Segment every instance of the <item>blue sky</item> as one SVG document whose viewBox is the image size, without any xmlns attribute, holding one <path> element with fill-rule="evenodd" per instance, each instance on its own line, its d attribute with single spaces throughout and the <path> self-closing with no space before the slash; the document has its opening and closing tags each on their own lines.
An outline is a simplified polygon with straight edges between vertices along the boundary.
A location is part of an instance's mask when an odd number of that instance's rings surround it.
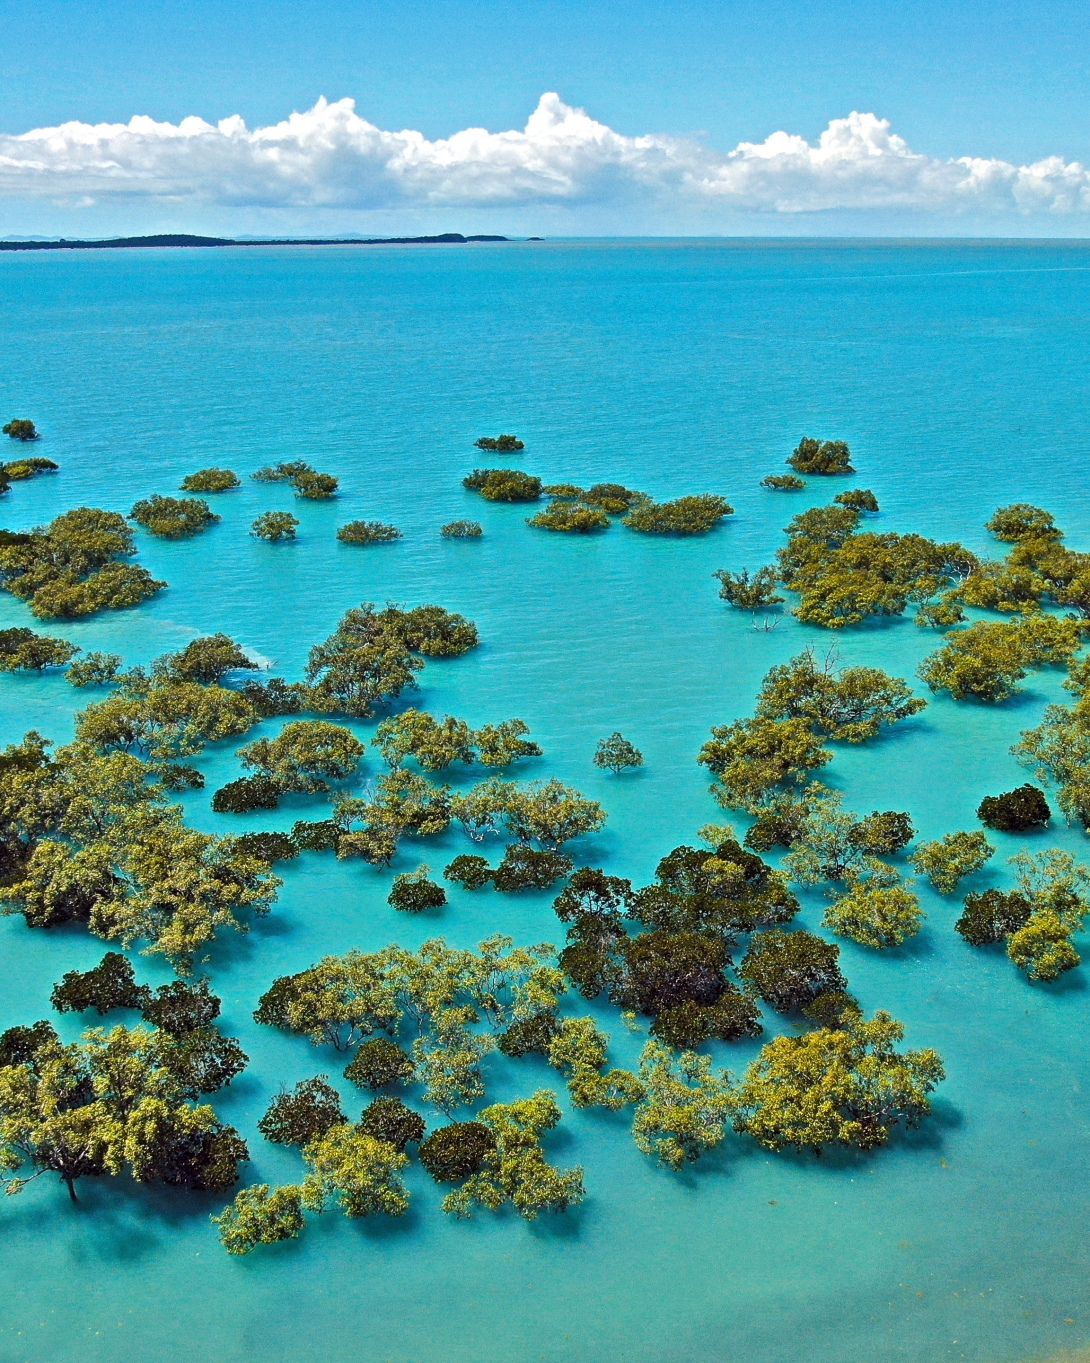
<svg viewBox="0 0 1090 1363">
<path fill-rule="evenodd" d="M 1090 216 L 1090 189 L 1069 167 L 1090 162 L 1090 31 L 1085 4 L 1018 4 L 688 3 L 343 3 L 339 0 L 161 3 L 6 0 L 3 13 L 6 76 L 0 91 L 0 154 L 16 163 L 0 173 L 0 234 L 110 231 L 171 226 L 223 231 L 398 230 L 444 226 L 503 231 L 970 231 L 1084 235 Z M 136 114 L 170 125 L 194 114 L 210 125 L 239 114 L 251 132 L 313 108 L 318 97 L 355 100 L 355 118 L 384 131 L 418 130 L 429 145 L 470 128 L 521 131 L 546 91 L 622 139 L 659 138 L 655 169 L 626 141 L 611 142 L 606 165 L 586 158 L 604 135 L 552 116 L 546 176 L 531 185 L 541 142 L 519 152 L 525 182 L 517 192 L 471 188 L 497 148 L 461 148 L 457 185 L 400 169 L 362 146 L 358 123 L 339 127 L 344 156 L 283 186 L 251 163 L 269 148 L 242 148 L 240 131 L 189 138 L 190 179 L 180 178 L 170 133 L 131 134 L 87 152 L 87 133 L 31 157 L 12 136 L 69 122 L 126 124 Z M 815 146 L 828 124 L 853 112 L 875 114 L 902 143 L 891 150 L 866 131 L 844 154 L 855 188 L 838 196 L 829 189 L 844 167 L 801 166 L 797 149 L 752 158 L 740 187 L 734 149 L 784 130 Z M 962 156 L 1012 169 L 1056 157 L 1058 167 L 1026 180 L 1003 168 L 934 190 L 943 163 Z M 313 129 L 303 128 L 290 154 L 314 160 Z M 122 166 L 111 182 L 95 169 L 107 159 Z"/>
</svg>

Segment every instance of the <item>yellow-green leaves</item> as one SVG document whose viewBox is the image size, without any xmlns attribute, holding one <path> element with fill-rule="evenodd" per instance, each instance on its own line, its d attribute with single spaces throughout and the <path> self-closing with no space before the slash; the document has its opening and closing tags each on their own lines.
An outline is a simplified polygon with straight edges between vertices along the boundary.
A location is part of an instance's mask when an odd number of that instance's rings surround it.
<svg viewBox="0 0 1090 1363">
<path fill-rule="evenodd" d="M 941 1059 L 932 1049 L 899 1053 L 893 1048 L 903 1037 L 903 1026 L 887 1014 L 879 1011 L 870 1022 L 846 1014 L 843 1029 L 821 1028 L 798 1037 L 780 1036 L 768 1043 L 748 1069 L 733 1098 L 735 1128 L 773 1151 L 788 1148 L 821 1150 L 826 1145 L 845 1145 L 868 1149 L 883 1144 L 896 1122 L 913 1128 L 930 1112 L 929 1094 L 945 1076 Z"/>
<path fill-rule="evenodd" d="M 581 1167 L 560 1171 L 546 1161 L 541 1145 L 541 1135 L 557 1126 L 561 1115 L 551 1091 L 539 1090 L 530 1098 L 504 1104 L 494 1104 L 478 1114 L 477 1120 L 493 1133 L 496 1147 L 485 1155 L 481 1170 L 443 1200 L 443 1210 L 460 1218 L 470 1216 L 478 1205 L 494 1211 L 509 1201 L 524 1219 L 533 1220 L 543 1211 L 562 1211 L 582 1201 L 585 1194 Z"/>
<path fill-rule="evenodd" d="M 640 1059 L 639 1074 L 642 1096 L 636 1110 L 633 1126 L 634 1141 L 640 1150 L 672 1169 L 681 1169 L 686 1162 L 693 1162 L 722 1142 L 732 1109 L 731 1084 L 725 1070 L 716 1078 L 709 1059 L 687 1050 L 678 1055 L 657 1041 L 651 1039 L 645 1046 Z"/>
</svg>

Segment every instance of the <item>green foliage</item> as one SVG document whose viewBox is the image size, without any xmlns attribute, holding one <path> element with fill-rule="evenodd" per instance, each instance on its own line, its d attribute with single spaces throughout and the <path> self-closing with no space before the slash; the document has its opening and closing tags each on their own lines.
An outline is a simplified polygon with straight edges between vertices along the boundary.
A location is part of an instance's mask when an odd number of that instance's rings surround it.
<svg viewBox="0 0 1090 1363">
<path fill-rule="evenodd" d="M 522 737 L 530 731 L 523 721 L 514 719 L 472 730 L 466 722 L 448 715 L 440 722 L 425 712 L 410 709 L 380 723 L 374 740 L 388 765 L 395 769 L 410 755 L 427 771 L 443 770 L 454 762 L 470 764 L 478 759 L 485 765 L 502 766 L 524 757 L 541 755 L 540 746 Z"/>
<path fill-rule="evenodd" d="M 1069 663 L 1070 676 L 1063 686 L 1077 695 L 1077 703 L 1072 707 L 1050 705 L 1046 707 L 1042 723 L 1038 728 L 1024 731 L 1012 751 L 1022 762 L 1032 766 L 1038 779 L 1045 783 L 1054 782 L 1058 788 L 1057 802 L 1068 821 L 1077 820 L 1084 827 L 1090 826 L 1090 700 L 1087 693 L 1090 670 L 1085 660 Z"/>
<path fill-rule="evenodd" d="M 476 746 L 478 760 L 485 766 L 505 766 L 523 758 L 543 755 L 542 750 L 538 744 L 522 737 L 529 732 L 528 726 L 519 718 L 502 721 L 497 725 L 485 725 L 474 731 L 473 740 Z"/>
<path fill-rule="evenodd" d="M 593 759 L 595 765 L 619 775 L 622 770 L 633 769 L 643 765 L 643 757 L 641 752 L 617 731 L 607 738 L 599 740 Z"/>
<path fill-rule="evenodd" d="M 744 847 L 758 853 L 767 853 L 777 846 L 789 848 L 803 836 L 805 822 L 809 812 L 809 800 L 796 790 L 770 793 L 758 808 L 755 821 L 747 831 L 744 840 Z"/>
<path fill-rule="evenodd" d="M 1008 957 L 1034 981 L 1050 981 L 1079 964 L 1081 959 L 1069 940 L 1090 908 L 1090 871 L 1067 853 L 1053 847 L 1033 856 L 1021 852 L 1009 860 L 1015 869 L 1017 890 L 1007 893 L 991 890 L 966 897 L 963 914 L 954 927 L 971 945 L 989 945 L 1006 938 Z"/>
<path fill-rule="evenodd" d="M 261 468 L 251 475 L 253 479 L 262 482 L 286 481 L 291 483 L 295 490 L 295 495 L 311 499 L 325 499 L 333 497 L 337 492 L 338 480 L 333 476 L 316 472 L 305 461 L 288 461 Z"/>
<path fill-rule="evenodd" d="M 719 597 L 737 609 L 755 612 L 783 602 L 784 598 L 776 593 L 778 581 L 776 570 L 769 566 L 763 566 L 751 575 L 746 569 L 735 575 L 724 569 L 712 574 L 720 583 Z"/>
<path fill-rule="evenodd" d="M 467 490 L 479 492 L 486 500 L 498 502 L 526 502 L 535 501 L 541 496 L 542 486 L 541 479 L 513 469 L 476 469 L 462 481 Z"/>
<path fill-rule="evenodd" d="M 255 711 L 240 693 L 217 685 L 205 686 L 192 682 L 172 682 L 148 678 L 137 668 L 118 677 L 119 689 L 103 700 L 89 704 L 76 718 L 76 739 L 100 752 L 136 752 L 157 764 L 175 761 L 201 752 L 207 743 L 244 734 L 258 720 Z"/>
<path fill-rule="evenodd" d="M 825 881 L 849 880 L 863 873 L 887 873 L 890 869 L 874 859 L 873 852 L 887 849 L 898 850 L 911 836 L 911 825 L 907 815 L 874 813 L 862 822 L 852 813 L 843 809 L 840 795 L 814 782 L 804 791 L 800 804 L 801 815 L 791 829 L 791 850 L 782 862 L 782 869 L 799 884 L 813 886 Z"/>
<path fill-rule="evenodd" d="M 463 885 L 467 890 L 477 890 L 491 882 L 494 873 L 486 858 L 474 855 L 462 854 L 453 859 L 444 869 L 444 878 Z"/>
<path fill-rule="evenodd" d="M 552 501 L 546 509 L 527 519 L 527 525 L 552 531 L 586 534 L 609 528 L 611 523 L 608 514 L 600 508 L 560 499 Z"/>
<path fill-rule="evenodd" d="M 1053 516 L 1048 512 L 1027 503 L 1018 503 L 999 508 L 984 526 L 998 539 L 1010 542 L 1026 540 L 1043 541 L 1054 541 L 1062 538 L 1062 533 L 1055 525 Z"/>
<path fill-rule="evenodd" d="M 495 438 L 481 437 L 474 442 L 475 447 L 484 451 L 505 453 L 519 451 L 525 448 L 524 443 L 515 436 L 508 434 L 502 434 Z"/>
<path fill-rule="evenodd" d="M 48 458 L 36 457 L 30 457 L 11 462 L 0 464 L 0 478 L 5 484 L 1 491 L 7 491 L 7 481 L 19 481 L 29 479 L 40 473 L 58 471 L 59 465 Z"/>
<path fill-rule="evenodd" d="M 977 622 L 948 636 L 944 646 L 928 656 L 917 671 L 932 691 L 948 690 L 954 699 L 975 698 L 996 703 L 1006 699 L 1018 690 L 1017 684 L 1033 666 L 1068 663 L 1081 646 L 1081 627 L 1078 621 L 1034 613 L 1010 623 Z"/>
<path fill-rule="evenodd" d="M 980 893 L 966 895 L 962 915 L 955 924 L 955 929 L 970 945 L 981 946 L 998 943 L 1025 926 L 1033 911 L 1031 902 L 1016 892 L 1005 893 L 995 889 L 990 889 Z"/>
<path fill-rule="evenodd" d="M 513 1058 L 521 1058 L 528 1054 L 548 1055 L 553 1041 L 561 1028 L 557 1018 L 552 1012 L 541 1012 L 513 1023 L 498 1037 L 497 1047 L 503 1054 Z"/>
<path fill-rule="evenodd" d="M 292 480 L 296 496 L 314 500 L 331 499 L 338 491 L 339 481 L 335 476 L 310 471 L 299 474 Z"/>
<path fill-rule="evenodd" d="M 760 997 L 776 1011 L 784 1014 L 803 1009 L 821 994 L 845 990 L 846 981 L 838 966 L 839 948 L 806 931 L 787 932 L 773 929 L 755 934 L 737 970 L 747 991 Z"/>
<path fill-rule="evenodd" d="M 758 697 L 756 716 L 772 720 L 799 719 L 807 721 L 817 736 L 856 744 L 878 735 L 882 728 L 923 711 L 928 702 L 912 696 L 909 685 L 877 668 L 860 666 L 835 671 L 835 658 L 831 653 L 819 664 L 811 647 L 784 663 L 774 666 L 765 676 Z"/>
<path fill-rule="evenodd" d="M 826 909 L 822 922 L 823 926 L 862 945 L 882 949 L 899 946 L 919 932 L 924 916 L 916 896 L 911 889 L 912 882 L 886 884 L 886 877 L 880 875 L 869 877 L 852 877 L 846 893 L 840 896 Z"/>
<path fill-rule="evenodd" d="M 620 516 L 634 507 L 648 501 L 647 495 L 616 483 L 596 483 L 579 497 L 587 505 L 596 506 L 611 516 Z"/>
<path fill-rule="evenodd" d="M 298 683 L 286 683 L 280 678 L 271 678 L 263 684 L 249 679 L 240 690 L 242 696 L 260 718 L 266 718 L 299 713 L 307 689 Z"/>
<path fill-rule="evenodd" d="M 884 1144 L 895 1124 L 916 1127 L 930 1112 L 929 1094 L 945 1076 L 941 1058 L 931 1049 L 898 1052 L 894 1045 L 903 1039 L 904 1027 L 886 1013 L 878 1011 L 870 1022 L 848 1013 L 841 1029 L 820 1028 L 800 1036 L 780 1036 L 767 1043 L 733 1095 L 735 1128 L 772 1150 L 812 1148 L 818 1154 L 823 1147 L 840 1145 L 868 1150 Z"/>
<path fill-rule="evenodd" d="M 364 718 L 371 717 L 374 707 L 394 699 L 404 690 L 416 686 L 415 675 L 424 666 L 415 653 L 431 657 L 458 657 L 480 643 L 476 627 L 462 616 L 435 606 L 421 606 L 407 612 L 390 605 L 379 613 L 370 602 L 346 612 L 334 633 L 324 642 L 311 650 L 306 674 L 308 685 L 306 696 L 308 707 L 321 711 L 343 713 Z"/>
<path fill-rule="evenodd" d="M 396 875 L 387 902 L 395 909 L 404 912 L 417 913 L 446 906 L 447 898 L 444 888 L 428 878 L 429 867 L 422 863 L 415 871 Z"/>
<path fill-rule="evenodd" d="M 679 1057 L 658 1041 L 651 1040 L 644 1046 L 639 1065 L 639 1081 L 643 1095 L 637 1107 L 633 1125 L 633 1137 L 638 1148 L 672 1170 L 679 1170 L 722 1142 L 732 1107 L 732 1092 L 728 1074 L 724 1070 L 717 1079 L 713 1074 L 710 1059 L 685 1050 Z"/>
<path fill-rule="evenodd" d="M 1038 605 L 1049 589 L 1049 583 L 1033 569 L 1012 566 L 1006 562 L 981 562 L 948 599 L 982 609 L 989 609 L 1010 613 L 1031 610 Z M 964 617 L 959 614 L 958 621 L 932 621 L 940 624 L 957 623 Z"/>
<path fill-rule="evenodd" d="M 469 1217 L 478 1205 L 496 1211 L 508 1201 L 524 1219 L 533 1220 L 543 1211 L 564 1211 L 582 1201 L 585 1195 L 581 1168 L 559 1171 L 546 1161 L 540 1143 L 541 1135 L 557 1126 L 561 1115 L 551 1091 L 539 1090 L 532 1098 L 486 1107 L 478 1116 L 479 1122 L 491 1131 L 496 1145 L 485 1154 L 480 1171 L 470 1176 L 461 1188 L 447 1195 L 442 1209 L 459 1217 Z"/>
<path fill-rule="evenodd" d="M 71 663 L 65 674 L 66 680 L 75 687 L 79 688 L 90 685 L 110 685 L 115 681 L 123 661 L 121 655 L 92 651 L 79 660 Z"/>
<path fill-rule="evenodd" d="M 402 532 L 395 527 L 378 521 L 360 521 L 350 522 L 338 529 L 336 537 L 342 543 L 367 545 L 394 541 L 402 537 Z"/>
<path fill-rule="evenodd" d="M 335 850 L 341 831 L 337 823 L 332 820 L 322 820 L 320 821 L 297 821 L 293 826 L 291 836 L 292 840 L 300 852 L 309 851 Z"/>
<path fill-rule="evenodd" d="M 603 917 L 616 917 L 622 909 L 627 912 L 632 892 L 631 882 L 623 878 L 605 875 L 600 869 L 583 867 L 575 871 L 564 890 L 554 901 L 553 908 L 561 922 L 569 923 L 587 914 Z"/>
<path fill-rule="evenodd" d="M 568 841 L 600 830 L 606 821 L 606 813 L 598 803 L 584 797 L 573 787 L 565 785 L 555 777 L 545 781 L 532 782 L 521 788 L 506 811 L 506 822 L 511 833 L 522 843 L 535 842 L 544 850 L 556 851 Z"/>
<path fill-rule="evenodd" d="M 770 490 L 800 490 L 806 487 L 805 480 L 794 475 L 769 475 L 761 480 L 760 486 Z"/>
<path fill-rule="evenodd" d="M 189 1093 L 168 1060 L 173 1042 L 154 1030 L 120 1028 L 88 1031 L 81 1042 L 63 1047 L 51 1029 L 19 1029 L 28 1034 L 20 1047 L 0 1044 L 12 1062 L 0 1069 L 0 1179 L 10 1195 L 44 1173 L 57 1173 L 75 1200 L 75 1183 L 80 1177 L 129 1174 L 140 1183 L 163 1182 L 196 1190 L 223 1191 L 238 1179 L 237 1165 L 249 1156 L 235 1129 L 219 1123 L 210 1105 L 191 1106 Z"/>
<path fill-rule="evenodd" d="M 220 518 L 211 511 L 207 503 L 200 499 L 181 499 L 155 495 L 135 503 L 128 517 L 135 521 L 157 537 L 175 539 L 192 537 Z"/>
<path fill-rule="evenodd" d="M 821 441 L 808 437 L 803 437 L 787 462 L 799 473 L 809 475 L 835 475 L 851 473 L 855 471 L 850 464 L 849 448 L 844 441 Z"/>
<path fill-rule="evenodd" d="M 1037 788 L 1029 784 L 1025 784 L 1012 791 L 995 796 L 984 797 L 977 809 L 977 817 L 987 826 L 1002 832 L 1022 832 L 1032 828 L 1047 825 L 1051 818 L 1051 811 L 1043 793 Z"/>
<path fill-rule="evenodd" d="M 210 467 L 186 476 L 181 485 L 181 490 L 188 492 L 215 493 L 237 488 L 241 485 L 237 475 L 231 470 L 214 467 Z"/>
<path fill-rule="evenodd" d="M 151 578 L 147 570 L 119 561 L 136 553 L 133 534 L 120 514 L 82 507 L 56 517 L 48 527 L 36 529 L 28 534 L 8 537 L 0 545 L 0 587 L 28 603 L 36 618 L 75 618 L 106 609 L 122 609 L 141 603 L 167 584 Z"/>
<path fill-rule="evenodd" d="M 507 846 L 503 859 L 491 876 L 495 890 L 507 893 L 518 892 L 529 889 L 547 889 L 572 870 L 574 864 L 570 858 L 558 852 L 549 850 L 537 850 L 523 843 Z"/>
<path fill-rule="evenodd" d="M 159 987 L 141 1006 L 144 1018 L 163 1031 L 177 1037 L 188 1035 L 207 1027 L 219 1016 L 222 1001 L 210 991 L 207 980 L 202 978 L 192 985 L 179 980 Z"/>
<path fill-rule="evenodd" d="M 224 1211 L 209 1218 L 218 1228 L 221 1242 L 228 1253 L 238 1256 L 248 1253 L 261 1244 L 268 1244 L 298 1237 L 304 1225 L 301 1204 L 301 1189 L 294 1185 L 279 1186 L 270 1192 L 269 1185 L 259 1184 L 242 1189 Z"/>
<path fill-rule="evenodd" d="M 411 1057 L 395 1042 L 384 1037 L 378 1037 L 363 1042 L 359 1047 L 354 1058 L 344 1071 L 345 1077 L 358 1087 L 375 1090 L 397 1083 L 410 1083 L 415 1074 L 415 1067 Z"/>
<path fill-rule="evenodd" d="M 726 1042 L 759 1036 L 763 1030 L 759 1010 L 752 1000 L 728 981 L 723 992 L 713 1004 L 705 1005 L 689 1000 L 661 1011 L 655 1018 L 650 1028 L 651 1034 L 669 1046 L 691 1052 L 705 1042 L 714 1039 Z"/>
<path fill-rule="evenodd" d="M 495 1138 L 489 1127 L 477 1121 L 455 1122 L 436 1128 L 420 1145 L 418 1152 L 421 1164 L 436 1182 L 459 1182 L 479 1172 L 487 1155 L 495 1149 Z"/>
<path fill-rule="evenodd" d="M 153 675 L 160 684 L 168 682 L 193 682 L 207 686 L 217 685 L 227 673 L 239 670 L 256 670 L 258 665 L 225 633 L 195 638 L 177 653 L 165 655 L 153 664 Z"/>
<path fill-rule="evenodd" d="M 0 761 L 0 849 L 7 849 L 8 880 L 1 892 L 5 913 L 22 913 L 30 926 L 50 927 L 65 922 L 84 922 L 93 934 L 127 946 L 144 937 L 148 951 L 165 955 L 179 971 L 188 971 L 195 953 L 204 949 L 221 927 L 245 931 L 244 913 L 266 914 L 280 882 L 270 874 L 267 863 L 240 853 L 231 840 L 194 832 L 182 826 L 178 807 L 166 807 L 163 791 L 147 782 L 152 771 L 136 758 L 121 752 L 101 754 L 81 742 L 60 749 L 50 758 L 39 735 L 31 734 Z"/>
<path fill-rule="evenodd" d="M 8 435 L 11 439 L 26 442 L 40 438 L 33 421 L 25 419 L 12 419 L 1 428 L 3 434 Z"/>
<path fill-rule="evenodd" d="M 368 1135 L 361 1126 L 344 1123 L 332 1127 L 322 1136 L 311 1141 L 303 1150 L 303 1157 L 310 1170 L 302 1185 L 302 1205 L 308 1211 L 321 1212 L 332 1206 L 339 1206 L 347 1217 L 355 1218 L 378 1214 L 396 1217 L 407 1212 L 409 1200 L 400 1172 L 408 1165 L 408 1158 L 387 1142 Z"/>
<path fill-rule="evenodd" d="M 211 806 L 215 813 L 245 813 L 257 809 L 271 809 L 277 807 L 284 789 L 263 774 L 255 777 L 241 778 L 228 783 L 214 793 Z"/>
<path fill-rule="evenodd" d="M 379 1030 L 392 1034 L 406 1017 L 415 1022 L 419 1033 L 411 1048 L 415 1074 L 424 1087 L 424 1099 L 444 1111 L 476 1101 L 485 1091 L 479 1063 L 495 1044 L 491 1035 L 470 1029 L 483 1016 L 496 1032 L 535 1013 L 552 1011 L 563 988 L 562 975 L 551 963 L 552 947 L 513 948 L 510 938 L 495 936 L 481 943 L 477 952 L 450 948 L 439 938 L 425 943 L 416 953 L 393 945 L 375 953 L 348 952 L 344 957 L 327 957 L 305 971 L 277 979 L 261 999 L 254 1019 L 305 1034 L 316 1044 L 331 1044 L 345 1050 Z M 345 1074 L 355 1082 L 366 1077 L 350 1068 Z"/>
<path fill-rule="evenodd" d="M 1090 907 L 1090 870 L 1084 865 L 1075 861 L 1071 854 L 1052 847 L 1032 856 L 1022 851 L 1008 860 L 1014 868 L 1019 892 L 1033 904 L 1035 912 L 1052 912 L 1072 931 L 1077 930 Z"/>
<path fill-rule="evenodd" d="M 909 813 L 890 811 L 880 812 L 876 810 L 855 823 L 848 833 L 848 838 L 866 854 L 878 856 L 896 854 L 905 848 L 913 839 L 915 833 Z"/>
<path fill-rule="evenodd" d="M 238 836 L 234 841 L 235 849 L 245 855 L 252 856 L 269 863 L 282 860 L 294 860 L 299 854 L 301 849 L 290 835 L 279 832 L 255 832 Z"/>
<path fill-rule="evenodd" d="M 51 997 L 52 1006 L 59 1012 L 83 1012 L 93 1008 L 101 1015 L 118 1008 L 142 1010 L 151 1000 L 151 992 L 146 986 L 137 986 L 131 963 L 121 953 L 107 952 L 97 966 L 85 972 L 69 971 L 62 978 L 61 982 L 53 986 Z"/>
<path fill-rule="evenodd" d="M 366 832 L 384 833 L 396 843 L 404 834 L 422 837 L 434 836 L 445 831 L 451 821 L 451 803 L 448 786 L 434 787 L 421 776 L 402 770 L 395 770 L 380 778 L 375 784 L 373 800 L 359 802 L 359 814 L 368 822 Z M 343 835 L 338 846 L 338 856 L 355 855 L 351 840 L 360 837 L 355 832 Z M 349 801 L 343 801 L 337 808 L 350 808 Z"/>
<path fill-rule="evenodd" d="M 0 630 L 0 672 L 27 670 L 41 671 L 48 667 L 63 666 L 80 650 L 74 645 L 60 638 L 40 635 L 27 628 L 15 627 Z"/>
<path fill-rule="evenodd" d="M 809 773 L 829 762 L 833 755 L 820 746 L 810 723 L 802 719 L 772 720 L 760 716 L 711 728 L 712 739 L 704 743 L 696 760 L 713 771 L 717 779 L 710 790 L 723 807 L 739 807 L 756 814 L 774 793 L 777 786 L 788 782 L 799 784 Z"/>
<path fill-rule="evenodd" d="M 250 533 L 255 537 L 271 542 L 278 542 L 285 539 L 295 540 L 296 536 L 296 529 L 299 524 L 298 519 L 288 512 L 270 512 L 262 513 L 252 524 Z"/>
<path fill-rule="evenodd" d="M 1007 939 L 1007 953 L 1010 960 L 1019 968 L 1025 971 L 1030 979 L 1043 982 L 1053 981 L 1061 974 L 1078 966 L 1081 958 L 1070 942 L 1071 929 L 1056 914 L 1046 910 L 1033 913 L 1023 926 L 1010 934 Z"/>
<path fill-rule="evenodd" d="M 332 1044 L 336 1050 L 347 1050 L 377 1030 L 393 1032 L 402 1016 L 396 987 L 387 980 L 383 957 L 352 951 L 341 957 L 327 956 L 310 968 L 294 975 L 279 977 L 261 997 L 253 1018 L 259 1023 L 297 1032 L 307 1036 L 314 1045 Z"/>
<path fill-rule="evenodd" d="M 981 831 L 957 832 L 944 835 L 941 840 L 920 843 L 910 857 L 911 864 L 918 873 L 926 876 L 937 891 L 944 894 L 953 893 L 961 879 L 980 870 L 996 851 Z"/>
<path fill-rule="evenodd" d="M 787 528 L 788 545 L 778 552 L 779 576 L 787 587 L 801 596 L 795 613 L 801 621 L 836 629 L 860 624 L 870 617 L 901 615 L 910 601 L 918 603 L 924 612 L 933 609 L 925 605 L 933 596 L 967 577 L 978 564 L 975 556 L 958 544 L 939 544 L 918 535 L 857 533 L 860 512 L 851 506 L 816 507 L 794 518 Z M 953 612 L 952 621 L 963 618 L 960 608 Z"/>
<path fill-rule="evenodd" d="M 250 476 L 256 481 L 265 482 L 286 481 L 290 482 L 300 476 L 314 472 L 310 465 L 304 461 L 299 460 L 287 462 L 281 462 L 273 466 L 265 466 L 260 468 Z"/>
<path fill-rule="evenodd" d="M 863 1016 L 862 1010 L 853 996 L 842 990 L 826 992 L 820 995 L 802 1010 L 803 1016 L 808 1020 L 822 1027 L 834 1030 L 845 1027 L 850 1020 L 862 1020 Z"/>
<path fill-rule="evenodd" d="M 516 783 L 503 780 L 497 777 L 492 777 L 473 787 L 463 795 L 457 794 L 451 798 L 451 814 L 461 825 L 467 836 L 478 842 L 489 836 L 498 836 L 503 833 L 508 810 L 518 802 L 519 792 Z"/>
<path fill-rule="evenodd" d="M 868 489 L 853 489 L 836 494 L 833 499 L 834 503 L 862 512 L 878 513 L 880 507 L 873 492 Z"/>
<path fill-rule="evenodd" d="M 630 529 L 646 534 L 669 535 L 692 535 L 707 533 L 721 520 L 733 514 L 733 509 L 725 499 L 715 494 L 694 495 L 659 504 L 646 500 L 636 503 L 621 522 Z"/>
<path fill-rule="evenodd" d="M 258 1124 L 258 1129 L 267 1141 L 279 1144 L 301 1147 L 326 1134 L 331 1127 L 345 1122 L 338 1093 L 326 1082 L 325 1074 L 299 1082 L 291 1091 L 281 1090 L 271 1102 Z"/>
<path fill-rule="evenodd" d="M 407 1144 L 420 1142 L 424 1136 L 426 1127 L 422 1118 L 408 1107 L 397 1097 L 383 1096 L 373 1100 L 362 1114 L 358 1129 L 368 1135 L 392 1145 L 399 1153 L 403 1153 Z"/>
<path fill-rule="evenodd" d="M 237 754 L 244 766 L 257 771 L 284 791 L 311 793 L 329 791 L 331 781 L 345 779 L 355 772 L 366 748 L 346 727 L 319 720 L 289 722 L 274 739 L 260 739 L 241 748 Z"/>
<path fill-rule="evenodd" d="M 580 911 L 614 911 L 625 901 L 627 914 L 645 926 L 661 932 L 710 934 L 729 941 L 739 934 L 789 921 L 798 911 L 798 902 L 787 888 L 783 875 L 729 838 L 710 851 L 683 846 L 674 849 L 657 863 L 654 883 L 632 894 L 627 882 L 614 882 L 628 889 L 583 906 Z M 558 915 L 570 911 L 562 894 L 555 905 Z M 576 877 L 600 874 L 581 870 Z"/>
<path fill-rule="evenodd" d="M 608 1037 L 598 1029 L 591 1017 L 564 1020 L 557 1026 L 547 1049 L 550 1065 L 565 1073 L 568 1090 L 573 1106 L 579 1109 L 597 1105 L 616 1111 L 640 1098 L 643 1091 L 634 1076 L 628 1071 L 614 1068 L 606 1070 Z"/>
<path fill-rule="evenodd" d="M 623 963 L 623 971 L 610 988 L 611 999 L 626 1009 L 654 1016 L 688 1002 L 709 1006 L 716 1004 L 727 987 L 723 972 L 730 960 L 727 948 L 721 939 L 692 932 L 655 931 L 619 940 L 617 944 Z"/>
<path fill-rule="evenodd" d="M 482 536 L 482 528 L 478 522 L 466 519 L 460 519 L 444 524 L 440 529 L 441 537 L 449 539 L 476 539 Z"/>
</svg>

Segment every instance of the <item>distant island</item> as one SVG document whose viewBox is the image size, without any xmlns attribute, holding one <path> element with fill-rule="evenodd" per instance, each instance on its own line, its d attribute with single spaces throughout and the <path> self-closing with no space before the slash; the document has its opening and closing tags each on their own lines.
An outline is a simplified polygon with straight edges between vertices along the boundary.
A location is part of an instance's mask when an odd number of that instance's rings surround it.
<svg viewBox="0 0 1090 1363">
<path fill-rule="evenodd" d="M 25 241 L 0 241 L 0 251 L 80 250 L 101 249 L 284 246 L 326 246 L 401 245 L 463 244 L 477 242 L 502 242 L 510 239 L 496 235 L 480 235 L 464 236 L 458 232 L 432 236 L 365 239 L 357 238 L 330 239 L 326 238 L 296 239 L 241 240 L 185 234 L 165 234 L 97 240 L 75 240 L 61 239 L 54 241 L 29 240 Z"/>
</svg>

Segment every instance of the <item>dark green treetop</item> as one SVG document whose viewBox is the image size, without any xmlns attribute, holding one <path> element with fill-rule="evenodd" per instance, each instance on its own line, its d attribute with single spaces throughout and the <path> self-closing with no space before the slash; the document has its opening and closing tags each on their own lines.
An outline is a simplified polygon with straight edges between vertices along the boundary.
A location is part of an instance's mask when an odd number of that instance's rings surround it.
<svg viewBox="0 0 1090 1363">
<path fill-rule="evenodd" d="M 804 437 L 786 462 L 800 474 L 813 475 L 835 475 L 855 472 L 851 465 L 848 445 L 842 441 L 821 441 L 808 437 Z"/>
<path fill-rule="evenodd" d="M 220 518 L 210 510 L 207 502 L 197 498 L 177 498 L 154 495 L 135 504 L 128 516 L 153 534 L 161 538 L 176 539 L 192 537 Z"/>
</svg>

